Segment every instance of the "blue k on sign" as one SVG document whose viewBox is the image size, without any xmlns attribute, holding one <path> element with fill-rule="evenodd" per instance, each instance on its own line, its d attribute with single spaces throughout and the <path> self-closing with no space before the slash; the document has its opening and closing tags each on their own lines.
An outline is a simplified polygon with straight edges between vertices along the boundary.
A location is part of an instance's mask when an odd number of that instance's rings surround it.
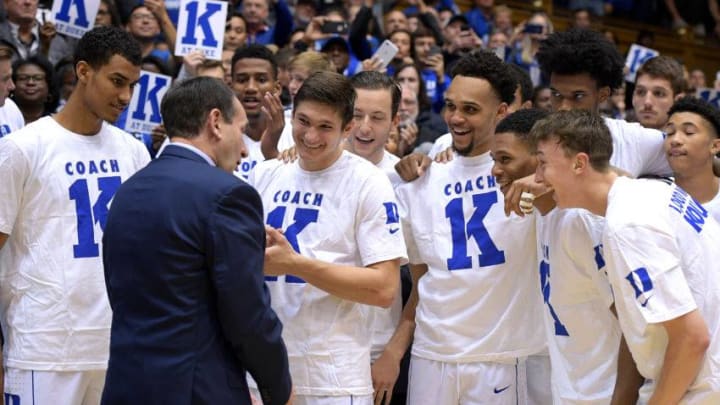
<svg viewBox="0 0 720 405">
<path fill-rule="evenodd" d="M 180 5 L 175 53 L 176 56 L 183 56 L 195 50 L 201 50 L 208 59 L 221 60 L 224 35 L 225 20 L 227 13 L 227 2 L 215 0 L 182 0 Z"/>
<path fill-rule="evenodd" d="M 72 37 L 79 38 L 86 32 L 93 28 L 95 19 L 100 5 L 100 0 L 54 0 L 52 8 L 52 14 L 57 33 L 64 34 Z"/>
<path fill-rule="evenodd" d="M 161 101 L 171 84 L 171 77 L 146 71 L 141 71 L 140 79 L 135 87 L 128 111 L 127 119 L 125 125 L 125 130 L 134 133 L 150 133 L 154 128 L 162 123 L 162 119 L 160 111 L 160 105 Z"/>
</svg>

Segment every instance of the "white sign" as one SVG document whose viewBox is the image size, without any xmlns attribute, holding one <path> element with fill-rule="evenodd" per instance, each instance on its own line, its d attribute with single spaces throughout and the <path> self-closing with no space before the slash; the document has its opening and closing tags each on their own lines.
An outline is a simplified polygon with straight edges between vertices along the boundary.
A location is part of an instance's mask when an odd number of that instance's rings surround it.
<svg viewBox="0 0 720 405">
<path fill-rule="evenodd" d="M 634 83 L 636 79 L 636 74 L 640 67 L 649 59 L 657 56 L 660 54 L 658 51 L 635 44 L 632 44 L 628 52 L 625 65 L 628 69 L 625 79 L 626 82 Z"/>
<path fill-rule="evenodd" d="M 140 79 L 135 87 L 131 101 L 129 106 L 125 123 L 125 130 L 132 133 L 150 133 L 154 128 L 162 123 L 162 119 L 160 109 L 160 104 L 165 94 L 170 87 L 172 80 L 170 76 L 163 75 L 145 71 L 141 71 Z"/>
<path fill-rule="evenodd" d="M 720 110 L 720 91 L 714 89 L 708 88 L 702 88 L 696 90 L 696 97 L 707 101 L 713 105 Z"/>
<path fill-rule="evenodd" d="M 100 4 L 100 0 L 54 0 L 52 8 L 52 21 L 54 22 L 57 33 L 66 35 L 72 37 L 79 38 L 94 27 L 95 20 Z"/>
<path fill-rule="evenodd" d="M 221 60 L 228 3 L 224 1 L 212 0 L 182 0 L 180 8 L 175 51 L 175 56 L 184 56 L 196 50 L 201 50 L 207 59 Z"/>
</svg>

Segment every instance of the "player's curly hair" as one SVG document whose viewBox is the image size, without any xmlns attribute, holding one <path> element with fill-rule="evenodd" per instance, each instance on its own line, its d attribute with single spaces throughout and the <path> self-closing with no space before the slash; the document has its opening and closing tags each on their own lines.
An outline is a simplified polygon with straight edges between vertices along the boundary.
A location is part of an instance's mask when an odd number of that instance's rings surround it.
<svg viewBox="0 0 720 405">
<path fill-rule="evenodd" d="M 514 93 L 517 87 L 515 78 L 509 67 L 495 55 L 495 53 L 484 50 L 479 50 L 464 56 L 457 62 L 452 70 L 451 75 L 453 78 L 458 75 L 463 76 L 484 79 L 489 82 L 493 90 L 501 101 L 509 104 L 513 102 L 514 98 Z"/>
<path fill-rule="evenodd" d="M 110 59 L 115 55 L 121 56 L 135 66 L 141 66 L 142 60 L 142 55 L 139 43 L 125 30 L 114 26 L 102 26 L 94 28 L 83 35 L 76 46 L 73 59 L 73 63 L 76 67 L 79 61 L 84 61 L 94 69 L 96 70 L 109 63 Z"/>
<path fill-rule="evenodd" d="M 717 109 L 711 104 L 705 100 L 689 96 L 685 96 L 675 102 L 668 112 L 668 117 L 680 112 L 691 112 L 699 115 L 711 124 L 714 130 L 714 137 L 716 138 L 720 137 L 720 110 Z"/>
<path fill-rule="evenodd" d="M 607 40 L 603 35 L 595 31 L 579 29 L 574 29 L 564 32 L 557 32 L 549 36 L 541 44 L 536 56 L 543 74 L 550 78 L 552 73 L 564 75 L 573 75 L 587 73 L 596 81 L 598 88 L 607 86 L 613 90 L 621 87 L 623 80 L 623 72 L 624 60 L 614 45 Z"/>
</svg>

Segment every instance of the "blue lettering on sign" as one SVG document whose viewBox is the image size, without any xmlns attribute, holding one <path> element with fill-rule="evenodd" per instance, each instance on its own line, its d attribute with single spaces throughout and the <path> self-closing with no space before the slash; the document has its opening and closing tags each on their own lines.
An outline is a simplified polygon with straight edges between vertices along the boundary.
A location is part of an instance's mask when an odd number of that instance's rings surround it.
<svg viewBox="0 0 720 405">
<path fill-rule="evenodd" d="M 152 112 L 149 121 L 159 124 L 162 119 L 160 111 L 160 101 L 157 96 L 159 91 L 163 89 L 168 83 L 168 78 L 160 76 L 153 76 L 155 79 L 151 89 L 149 85 L 150 75 L 141 75 L 141 76 L 138 82 L 139 86 L 139 92 L 138 101 L 136 109 L 132 114 L 132 119 L 146 121 L 145 104 L 150 103 Z"/>
<path fill-rule="evenodd" d="M 445 206 L 445 214 L 450 223 L 452 240 L 452 257 L 447 259 L 448 270 L 460 270 L 472 268 L 472 259 L 468 254 L 467 242 L 473 237 L 480 251 L 478 258 L 480 267 L 484 267 L 501 264 L 505 262 L 504 252 L 498 249 L 484 225 L 483 221 L 489 212 L 493 204 L 497 203 L 497 195 L 494 191 L 486 193 L 473 195 L 472 198 L 475 209 L 469 220 L 465 222 L 462 197 L 454 198 Z"/>
<path fill-rule="evenodd" d="M 630 272 L 626 277 L 635 292 L 635 297 L 644 308 L 652 296 L 653 295 L 648 294 L 653 288 L 653 284 L 648 273 L 646 268 L 641 267 Z"/>
<path fill-rule="evenodd" d="M 90 27 L 90 23 L 87 17 L 87 14 L 85 8 L 85 4 L 83 0 L 63 0 L 61 4 L 59 12 L 55 16 L 55 21 L 62 21 L 67 23 L 86 28 L 86 29 Z M 77 16 L 74 22 L 71 23 L 70 10 L 71 6 L 75 6 L 77 12 Z"/>
<path fill-rule="evenodd" d="M 296 208 L 293 218 L 294 222 L 285 229 L 284 234 L 290 244 L 297 253 L 302 253 L 297 237 L 299 233 L 303 231 L 310 223 L 316 223 L 318 219 L 319 210 L 307 208 Z M 287 209 L 287 206 L 279 206 L 268 213 L 266 224 L 277 229 L 281 230 Z M 306 283 L 301 278 L 287 274 L 285 279 L 287 283 Z M 265 276 L 266 281 L 277 281 L 277 276 Z"/>
<path fill-rule="evenodd" d="M 543 252 L 543 258 L 540 262 L 539 268 L 540 276 L 541 290 L 544 302 L 548 307 L 550 314 L 553 319 L 554 329 L 554 334 L 557 336 L 570 336 L 565 326 L 563 325 L 549 300 L 551 290 L 550 279 L 549 248 L 546 244 L 542 246 Z"/>
<path fill-rule="evenodd" d="M 218 42 L 213 33 L 209 20 L 211 16 L 222 9 L 221 5 L 217 3 L 206 3 L 206 8 L 203 14 L 198 16 L 199 3 L 196 1 L 192 1 L 187 3 L 185 8 L 188 13 L 186 31 L 181 40 L 181 44 L 186 44 L 193 45 L 197 43 L 196 32 L 197 25 L 199 26 L 203 32 L 203 37 L 202 46 L 213 47 L 218 46 Z"/>
<path fill-rule="evenodd" d="M 5 405 L 21 405 L 21 403 L 20 396 L 15 394 L 5 393 L 4 394 Z"/>
<path fill-rule="evenodd" d="M 97 222 L 104 231 L 109 209 L 109 204 L 121 183 L 121 176 L 110 176 L 97 178 L 98 186 L 100 193 L 95 203 L 91 205 L 87 181 L 86 179 L 77 179 L 70 187 L 68 192 L 70 200 L 74 200 L 77 220 L 78 244 L 73 245 L 73 254 L 75 258 L 82 258 L 95 257 L 99 256 L 99 246 L 95 241 L 94 226 Z"/>
</svg>

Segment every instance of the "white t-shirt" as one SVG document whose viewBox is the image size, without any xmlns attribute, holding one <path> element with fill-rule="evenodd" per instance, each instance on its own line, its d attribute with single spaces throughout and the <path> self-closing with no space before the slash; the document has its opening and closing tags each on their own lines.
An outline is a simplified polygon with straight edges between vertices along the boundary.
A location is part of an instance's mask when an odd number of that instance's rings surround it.
<svg viewBox="0 0 720 405">
<path fill-rule="evenodd" d="M 648 380 L 657 381 L 662 370 L 668 336 L 660 323 L 674 319 L 697 308 L 707 324 L 710 335 L 710 344 L 698 375 L 683 398 L 688 403 L 703 403 L 710 392 L 720 393 L 720 263 L 717 259 L 717 248 L 720 244 L 720 226 L 713 221 L 706 221 L 710 214 L 678 186 L 650 180 L 635 180 L 621 177 L 616 180 L 609 192 L 603 241 L 609 279 L 613 288 L 618 316 L 625 339 L 641 374 Z M 645 400 L 654 388 L 652 382 L 641 389 L 641 399 Z"/>
<path fill-rule="evenodd" d="M 433 164 L 422 178 L 396 187 L 411 264 L 427 264 L 429 270 L 419 281 L 419 301 L 416 312 L 416 326 L 412 351 L 414 356 L 442 362 L 514 362 L 516 358 L 540 353 L 545 347 L 545 339 L 537 263 L 535 220 L 532 216 L 505 216 L 503 196 L 491 173 L 493 163 L 490 153 L 470 158 L 458 156 L 448 164 Z"/>
<path fill-rule="evenodd" d="M 545 303 L 544 316 L 552 367 L 552 384 L 556 404 L 608 404 L 612 398 L 617 370 L 617 356 L 621 333 L 618 321 L 609 309 L 613 302 L 612 292 L 605 271 L 605 262 L 602 255 L 601 237 L 604 226 L 604 218 L 596 216 L 585 210 L 556 208 L 543 217 L 536 212 L 537 224 L 540 283 Z"/>
<path fill-rule="evenodd" d="M 12 99 L 6 97 L 4 105 L 0 109 L 0 139 L 10 133 L 20 129 L 25 125 L 24 119 L 22 113 Z"/>
<path fill-rule="evenodd" d="M 248 152 L 248 157 L 241 160 L 241 162 L 235 170 L 233 174 L 247 182 L 251 172 L 257 164 L 265 160 L 261 147 L 261 141 L 256 141 L 245 134 L 243 134 L 243 140 Z"/>
<path fill-rule="evenodd" d="M 635 177 L 646 174 L 665 176 L 670 176 L 672 173 L 663 148 L 664 133 L 654 129 L 644 128 L 639 124 L 611 118 L 603 118 L 609 129 L 613 140 L 613 153 L 610 160 L 611 164 L 628 172 Z"/>
<path fill-rule="evenodd" d="M 720 224 L 720 189 L 718 193 L 712 200 L 702 205 L 709 211 L 711 216 Z"/>
<path fill-rule="evenodd" d="M 298 162 L 287 164 L 274 160 L 265 161 L 257 166 L 250 176 L 250 182 L 261 195 L 268 225 L 284 230 L 285 235 L 297 250 L 305 256 L 331 263 L 361 267 L 398 258 L 405 259 L 405 248 L 394 193 L 386 176 L 369 162 L 348 152 L 343 152 L 340 158 L 327 169 L 311 172 L 301 169 Z M 283 336 L 287 347 L 294 392 L 299 395 L 368 395 L 372 393 L 370 370 L 371 325 L 373 312 L 369 306 L 338 298 L 293 276 L 266 278 L 271 294 L 273 307 L 284 325 Z"/>
<path fill-rule="evenodd" d="M 292 133 L 292 109 L 290 108 L 284 110 L 285 125 L 282 132 L 278 142 L 277 149 L 279 153 L 281 153 L 286 150 L 289 149 L 295 145 L 294 139 Z"/>
<path fill-rule="evenodd" d="M 435 140 L 432 147 L 428 153 L 428 156 L 433 160 L 437 154 L 445 150 L 452 145 L 452 137 L 451 133 L 446 133 Z"/>
<path fill-rule="evenodd" d="M 399 322 L 402 310 L 402 297 L 401 290 L 398 288 L 398 292 L 390 308 L 371 307 L 375 313 L 372 327 L 373 333 L 371 352 L 371 358 L 373 362 L 381 355 L 385 347 L 394 333 Z M 383 158 L 376 166 L 386 174 L 394 186 L 402 181 L 395 171 L 394 165 L 399 161 L 398 157 L 384 150 Z"/>
<path fill-rule="evenodd" d="M 66 371 L 103 369 L 107 367 L 111 319 L 111 311 L 106 294 L 102 260 L 102 233 L 111 200 L 121 183 L 147 164 L 151 158 L 142 143 L 123 131 L 104 122 L 97 135 L 84 136 L 70 132 L 50 117 L 45 117 L 0 140 L 0 188 L 4 196 L 0 200 L 0 232 L 10 235 L 0 254 L 0 318 L 6 342 L 4 347 L 6 366 L 20 369 Z"/>
</svg>

